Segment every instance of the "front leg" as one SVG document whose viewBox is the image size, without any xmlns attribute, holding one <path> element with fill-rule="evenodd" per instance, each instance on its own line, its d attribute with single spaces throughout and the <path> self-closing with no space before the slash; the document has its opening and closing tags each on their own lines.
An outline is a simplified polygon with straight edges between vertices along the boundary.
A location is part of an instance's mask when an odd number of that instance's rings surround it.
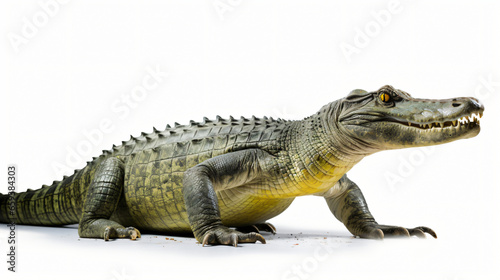
<svg viewBox="0 0 500 280">
<path fill-rule="evenodd" d="M 373 239 L 382 239 L 388 236 L 416 236 L 421 238 L 425 238 L 425 232 L 436 238 L 438 237 L 432 229 L 426 227 L 406 228 L 397 226 L 379 225 L 371 214 L 361 191 L 355 183 L 349 180 L 345 174 L 339 181 L 332 191 L 325 192 L 324 196 L 331 211 L 337 219 L 341 221 L 353 235 Z M 340 194 L 337 190 L 341 190 Z"/>
<path fill-rule="evenodd" d="M 190 225 L 195 237 L 202 245 L 211 244 L 224 244 L 237 246 L 238 243 L 255 243 L 258 239 L 261 243 L 265 243 L 265 239 L 257 232 L 243 233 L 239 231 L 231 229 L 223 225 L 220 215 L 216 190 L 232 188 L 243 185 L 251 181 L 257 177 L 262 173 L 259 162 L 259 157 L 270 156 L 258 149 L 249 149 L 221 155 L 207 160 L 189 169 L 184 173 L 183 190 L 184 199 Z"/>
</svg>

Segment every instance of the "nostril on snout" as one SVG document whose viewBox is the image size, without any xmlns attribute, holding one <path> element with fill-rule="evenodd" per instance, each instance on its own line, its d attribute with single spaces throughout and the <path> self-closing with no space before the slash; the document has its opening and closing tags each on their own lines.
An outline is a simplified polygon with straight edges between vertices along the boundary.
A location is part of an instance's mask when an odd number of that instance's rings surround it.
<svg viewBox="0 0 500 280">
<path fill-rule="evenodd" d="M 453 103 L 452 105 L 453 107 L 457 107 L 461 106 L 461 103 Z"/>
</svg>

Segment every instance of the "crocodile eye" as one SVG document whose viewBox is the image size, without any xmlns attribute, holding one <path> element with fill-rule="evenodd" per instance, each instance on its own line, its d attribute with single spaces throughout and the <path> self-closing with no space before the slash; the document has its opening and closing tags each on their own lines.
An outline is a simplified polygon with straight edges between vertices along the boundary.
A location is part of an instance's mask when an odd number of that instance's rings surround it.
<svg viewBox="0 0 500 280">
<path fill-rule="evenodd" d="M 389 102 L 391 98 L 391 96 L 390 95 L 386 93 L 381 93 L 383 94 L 379 94 L 381 95 L 379 96 L 382 101 L 385 102 Z"/>
</svg>

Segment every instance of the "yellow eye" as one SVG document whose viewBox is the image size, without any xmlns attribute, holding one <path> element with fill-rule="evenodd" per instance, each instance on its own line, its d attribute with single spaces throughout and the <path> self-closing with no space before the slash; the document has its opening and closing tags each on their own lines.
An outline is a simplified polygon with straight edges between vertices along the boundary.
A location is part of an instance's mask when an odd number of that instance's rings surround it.
<svg viewBox="0 0 500 280">
<path fill-rule="evenodd" d="M 381 95 L 380 93 L 380 98 L 383 102 L 387 102 L 390 101 L 391 96 L 390 95 L 386 93 L 382 93 Z"/>
</svg>

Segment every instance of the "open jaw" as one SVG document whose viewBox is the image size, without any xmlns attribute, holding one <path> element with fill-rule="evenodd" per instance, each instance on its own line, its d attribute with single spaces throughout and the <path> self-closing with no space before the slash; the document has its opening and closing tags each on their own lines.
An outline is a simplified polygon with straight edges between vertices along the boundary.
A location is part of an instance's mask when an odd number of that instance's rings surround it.
<svg viewBox="0 0 500 280">
<path fill-rule="evenodd" d="M 454 120 L 448 120 L 438 121 L 434 120 L 425 122 L 403 121 L 397 119 L 391 118 L 387 120 L 388 122 L 397 123 L 407 127 L 411 127 L 416 129 L 420 132 L 428 132 L 441 130 L 448 129 L 460 130 L 461 129 L 470 129 L 475 127 L 479 127 L 480 123 L 480 119 L 484 114 L 481 112 L 476 112 L 469 115 L 464 115 Z"/>
</svg>

